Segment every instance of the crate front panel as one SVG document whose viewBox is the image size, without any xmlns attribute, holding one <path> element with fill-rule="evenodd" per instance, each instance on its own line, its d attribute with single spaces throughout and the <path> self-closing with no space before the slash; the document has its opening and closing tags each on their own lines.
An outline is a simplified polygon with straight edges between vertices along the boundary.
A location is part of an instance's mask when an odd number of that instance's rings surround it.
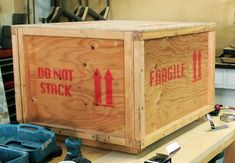
<svg viewBox="0 0 235 163">
<path fill-rule="evenodd" d="M 163 127 L 168 124 L 181 118 L 201 108 L 207 104 L 208 72 L 208 33 L 200 33 L 202 34 L 197 34 L 152 40 L 145 41 L 145 134 L 147 135 Z"/>
<path fill-rule="evenodd" d="M 125 137 L 125 126 L 124 71 L 124 43 L 120 40 L 88 39 L 64 37 L 32 36 L 25 36 L 24 41 L 25 57 L 28 63 L 26 67 L 28 74 L 27 81 L 29 86 L 28 99 L 29 107 L 24 110 L 28 115 L 29 121 L 38 122 L 43 124 L 60 126 L 62 128 L 72 128 L 89 133 L 106 133 L 112 136 Z"/>
</svg>

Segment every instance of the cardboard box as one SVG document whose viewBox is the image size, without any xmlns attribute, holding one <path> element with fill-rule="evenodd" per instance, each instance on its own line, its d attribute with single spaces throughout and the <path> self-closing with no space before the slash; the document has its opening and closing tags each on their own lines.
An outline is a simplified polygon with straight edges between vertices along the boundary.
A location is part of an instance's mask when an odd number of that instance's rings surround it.
<svg viewBox="0 0 235 163">
<path fill-rule="evenodd" d="M 17 111 L 17 117 L 19 121 L 44 125 L 50 127 L 59 134 L 79 137 L 84 139 L 85 144 L 133 153 L 137 153 L 154 142 L 176 130 L 201 117 L 213 110 L 214 98 L 214 64 L 215 42 L 215 25 L 211 23 L 187 23 L 165 22 L 117 21 L 102 21 L 98 22 L 62 23 L 54 24 L 14 26 L 12 30 Z"/>
</svg>

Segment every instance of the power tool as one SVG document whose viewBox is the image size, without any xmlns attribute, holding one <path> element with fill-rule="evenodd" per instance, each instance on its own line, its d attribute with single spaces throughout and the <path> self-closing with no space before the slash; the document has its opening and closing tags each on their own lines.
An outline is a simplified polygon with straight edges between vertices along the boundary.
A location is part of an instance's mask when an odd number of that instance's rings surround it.
<svg viewBox="0 0 235 163">
<path fill-rule="evenodd" d="M 78 139 L 70 137 L 65 140 L 65 145 L 67 149 L 66 157 L 65 157 L 64 161 L 73 161 L 77 163 L 91 163 L 91 161 L 82 156 L 81 149 L 81 144 L 82 146 L 81 139 L 77 138 Z"/>
</svg>

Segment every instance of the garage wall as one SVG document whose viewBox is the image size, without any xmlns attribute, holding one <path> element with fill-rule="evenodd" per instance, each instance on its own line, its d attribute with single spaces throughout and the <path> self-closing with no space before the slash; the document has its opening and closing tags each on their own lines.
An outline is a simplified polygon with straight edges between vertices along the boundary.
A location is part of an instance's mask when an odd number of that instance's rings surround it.
<svg viewBox="0 0 235 163">
<path fill-rule="evenodd" d="M 222 52 L 223 47 L 227 46 L 232 43 L 235 43 L 235 25 L 233 25 L 235 14 L 235 0 L 111 0 L 111 13 L 112 11 L 110 18 L 113 19 L 141 20 L 146 20 L 169 21 L 188 21 L 211 22 L 215 22 L 217 25 L 217 55 Z"/>
<path fill-rule="evenodd" d="M 232 43 L 235 44 L 235 25 L 232 24 L 235 18 L 235 0 L 111 0 L 111 10 L 110 19 L 119 20 L 145 20 L 168 21 L 187 21 L 210 22 L 215 22 L 217 25 L 217 55 L 221 53 L 223 48 L 227 46 Z M 25 0 L 0 0 L 0 25 L 7 24 L 11 24 L 11 16 L 14 11 L 19 12 L 23 11 L 22 5 Z M 97 10 L 97 11 L 101 11 L 104 5 L 104 0 L 90 0 L 91 7 Z M 65 0 L 65 7 L 72 10 L 77 2 L 77 0 Z"/>
<path fill-rule="evenodd" d="M 12 15 L 11 11 L 15 10 L 14 9 L 14 4 L 12 0 L 0 0 L 0 26 L 4 25 L 5 24 L 9 25 L 11 24 L 11 20 L 10 18 Z"/>
<path fill-rule="evenodd" d="M 24 0 L 0 0 L 0 26 L 5 25 L 11 25 L 12 23 L 12 14 L 15 13 L 20 13 L 24 12 L 24 6 L 23 8 Z"/>
<path fill-rule="evenodd" d="M 17 13 L 24 13 L 24 4 L 26 4 L 26 1 L 25 3 L 26 0 L 14 0 L 14 12 Z M 8 1 L 10 0 L 6 0 Z"/>
</svg>

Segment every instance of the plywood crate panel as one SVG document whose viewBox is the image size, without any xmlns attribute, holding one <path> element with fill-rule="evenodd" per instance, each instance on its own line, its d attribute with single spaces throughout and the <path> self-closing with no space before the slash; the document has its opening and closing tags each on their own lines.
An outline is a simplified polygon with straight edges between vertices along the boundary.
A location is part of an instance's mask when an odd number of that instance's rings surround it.
<svg viewBox="0 0 235 163">
<path fill-rule="evenodd" d="M 14 68 L 17 110 L 17 119 L 22 122 L 41 124 L 50 127 L 58 134 L 81 137 L 85 144 L 133 153 L 138 153 L 151 144 L 176 130 L 201 117 L 213 109 L 214 87 L 214 67 L 215 25 L 210 23 L 143 22 L 139 21 L 103 21 L 99 22 L 67 23 L 36 25 L 28 25 L 14 26 L 12 30 L 14 59 Z"/>
</svg>

